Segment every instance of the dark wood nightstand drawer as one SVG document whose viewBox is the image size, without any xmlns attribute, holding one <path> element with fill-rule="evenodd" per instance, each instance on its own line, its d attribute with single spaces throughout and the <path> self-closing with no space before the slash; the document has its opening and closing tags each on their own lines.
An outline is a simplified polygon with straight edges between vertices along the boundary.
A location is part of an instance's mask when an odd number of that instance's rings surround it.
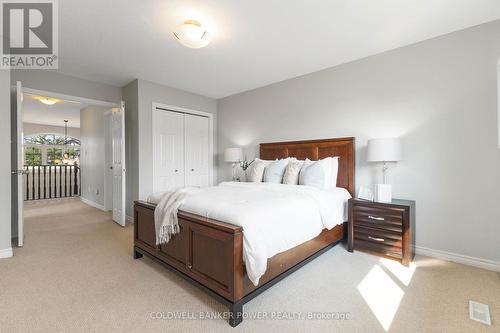
<svg viewBox="0 0 500 333">
<path fill-rule="evenodd" d="M 386 245 L 375 244 L 371 242 L 359 239 L 356 238 L 356 248 L 359 248 L 368 250 L 372 252 L 375 252 L 384 256 L 392 257 L 397 259 L 401 259 L 402 257 L 402 253 L 400 249 L 395 249 L 390 247 L 384 246 Z"/>
<path fill-rule="evenodd" d="M 402 238 L 401 233 L 365 227 L 364 226 L 354 225 L 354 239 L 358 248 L 363 248 L 380 253 L 384 255 L 389 255 L 398 258 L 402 258 Z"/>
<path fill-rule="evenodd" d="M 353 209 L 354 218 L 356 222 L 371 224 L 375 225 L 377 224 L 384 225 L 393 226 L 401 228 L 403 221 L 403 211 L 396 209 L 380 208 L 364 206 L 358 205 L 360 206 L 354 206 Z"/>
<path fill-rule="evenodd" d="M 408 265 L 414 255 L 413 249 L 414 239 L 414 209 L 415 205 L 414 201 L 395 200 L 391 203 L 385 203 L 369 202 L 356 199 L 349 199 L 349 234 L 348 249 L 352 252 L 355 248 L 367 250 L 372 253 L 399 260 L 405 265 Z"/>
</svg>

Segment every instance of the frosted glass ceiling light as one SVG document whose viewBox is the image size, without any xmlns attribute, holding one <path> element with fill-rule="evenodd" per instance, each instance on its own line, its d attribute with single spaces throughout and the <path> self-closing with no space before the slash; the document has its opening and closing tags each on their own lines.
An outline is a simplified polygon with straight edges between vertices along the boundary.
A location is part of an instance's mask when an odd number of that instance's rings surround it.
<svg viewBox="0 0 500 333">
<path fill-rule="evenodd" d="M 39 101 L 44 104 L 49 105 L 53 105 L 57 103 L 59 101 L 56 99 L 46 97 L 42 97 L 38 99 L 40 100 Z"/>
<path fill-rule="evenodd" d="M 175 38 L 183 45 L 190 48 L 200 48 L 204 47 L 209 44 L 211 40 L 211 36 L 209 32 L 201 26 L 200 22 L 193 20 L 187 20 L 173 31 Z"/>
</svg>

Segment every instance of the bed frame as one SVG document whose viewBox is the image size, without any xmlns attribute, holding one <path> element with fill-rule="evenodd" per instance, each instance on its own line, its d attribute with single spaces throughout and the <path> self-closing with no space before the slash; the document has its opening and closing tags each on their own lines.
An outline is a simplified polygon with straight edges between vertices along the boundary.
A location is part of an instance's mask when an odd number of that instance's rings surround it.
<svg viewBox="0 0 500 333">
<path fill-rule="evenodd" d="M 287 251 L 277 254 L 268 260 L 267 271 L 261 278 L 258 286 L 254 286 L 248 278 L 243 260 L 243 231 L 242 227 L 192 214 L 179 211 L 178 216 L 181 231 L 171 239 L 169 243 L 155 246 L 154 205 L 143 201 L 136 201 L 134 208 L 134 258 L 138 259 L 146 255 L 200 288 L 222 303 L 229 307 L 229 324 L 234 327 L 241 323 L 243 318 L 243 305 L 264 291 L 318 256 L 345 238 L 347 228 L 341 224 L 330 230 L 324 229 L 319 236 Z M 345 188 L 353 195 L 354 191 L 355 153 L 354 138 L 340 138 L 334 139 L 270 143 L 260 144 L 260 158 L 271 160 L 278 158 L 292 157 L 315 160 L 331 156 L 340 156 L 337 186 Z"/>
</svg>

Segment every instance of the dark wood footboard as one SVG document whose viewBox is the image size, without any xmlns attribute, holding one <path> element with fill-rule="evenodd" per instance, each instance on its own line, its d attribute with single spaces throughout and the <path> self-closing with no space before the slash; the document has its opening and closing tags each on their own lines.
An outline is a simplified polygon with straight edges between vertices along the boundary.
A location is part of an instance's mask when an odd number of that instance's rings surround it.
<svg viewBox="0 0 500 333">
<path fill-rule="evenodd" d="M 317 237 L 294 248 L 279 254 L 269 259 L 266 274 L 261 277 L 259 285 L 255 287 L 248 278 L 243 261 L 243 231 L 241 227 L 184 212 L 178 212 L 180 233 L 176 235 L 166 244 L 156 246 L 155 241 L 154 213 L 155 205 L 141 201 L 136 201 L 134 217 L 134 258 L 140 258 L 144 253 L 209 293 L 230 308 L 230 323 L 233 327 L 242 321 L 242 305 L 325 251 L 345 237 L 343 224 L 329 230 L 325 230 Z"/>
<path fill-rule="evenodd" d="M 134 242 L 136 246 L 154 256 L 209 288 L 226 299 L 234 302 L 242 297 L 243 255 L 242 228 L 231 224 L 219 222 L 184 212 L 179 212 L 178 217 L 181 231 L 166 244 L 155 246 L 154 210 L 155 206 L 138 200 L 135 204 L 135 236 Z"/>
</svg>

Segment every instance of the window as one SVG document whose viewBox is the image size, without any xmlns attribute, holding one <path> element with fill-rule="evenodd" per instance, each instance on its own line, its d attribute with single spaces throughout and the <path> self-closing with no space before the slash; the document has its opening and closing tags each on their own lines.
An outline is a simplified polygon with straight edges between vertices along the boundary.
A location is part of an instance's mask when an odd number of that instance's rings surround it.
<svg viewBox="0 0 500 333">
<path fill-rule="evenodd" d="M 42 152 L 41 148 L 30 146 L 32 147 L 27 147 L 25 150 L 25 164 L 29 166 L 40 165 L 42 165 Z"/>
<path fill-rule="evenodd" d="M 34 135 L 24 137 L 24 144 L 30 144 L 53 145 L 59 145 L 76 146 L 80 146 L 81 144 L 80 140 L 76 138 L 72 137 L 67 137 L 65 143 L 65 139 L 63 135 L 53 134 L 38 134 Z"/>
<path fill-rule="evenodd" d="M 78 164 L 80 156 L 80 140 L 73 137 L 64 137 L 63 135 L 55 134 L 37 134 L 24 137 L 25 159 L 25 165 L 46 165 L 69 164 Z"/>
<path fill-rule="evenodd" d="M 79 161 L 80 155 L 80 149 L 70 148 L 69 147 L 66 151 L 67 155 L 68 153 L 68 158 L 74 160 L 74 159 L 78 159 Z"/>
<path fill-rule="evenodd" d="M 63 156 L 63 152 L 61 148 L 47 148 L 47 163 L 48 165 L 61 164 L 62 162 Z"/>
</svg>

